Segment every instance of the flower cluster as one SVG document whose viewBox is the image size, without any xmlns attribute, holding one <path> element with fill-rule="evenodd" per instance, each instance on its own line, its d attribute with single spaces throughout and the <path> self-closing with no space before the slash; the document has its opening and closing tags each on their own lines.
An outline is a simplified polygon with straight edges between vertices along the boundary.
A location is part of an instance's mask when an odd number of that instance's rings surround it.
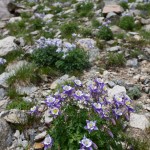
<svg viewBox="0 0 150 150">
<path fill-rule="evenodd" d="M 98 27 L 101 28 L 104 26 L 107 27 L 109 27 L 109 26 L 111 22 L 110 20 L 107 20 L 103 22 L 101 26 Z"/>
<path fill-rule="evenodd" d="M 102 79 L 101 78 L 97 78 L 85 89 L 81 81 L 80 80 L 76 80 L 74 81 L 74 85 L 73 87 L 69 85 L 64 85 L 61 90 L 58 91 L 52 95 L 47 96 L 45 100 L 45 103 L 49 111 L 51 117 L 56 118 L 57 118 L 57 116 L 62 114 L 64 110 L 60 109 L 65 105 L 68 105 L 70 101 L 75 104 L 81 108 L 85 108 L 85 109 L 94 111 L 99 117 L 99 118 L 112 123 L 115 125 L 117 120 L 122 117 L 125 117 L 128 121 L 130 112 L 134 111 L 131 105 L 131 99 L 125 94 L 113 95 L 115 96 L 111 97 L 108 94 L 108 90 L 106 85 Z M 89 139 L 85 137 L 80 141 L 81 148 L 80 146 L 80 150 L 88 150 L 97 149 L 97 147 L 95 143 L 94 143 Z M 89 134 L 92 132 L 96 132 L 99 129 L 97 125 L 97 121 L 86 120 L 86 125 L 84 129 L 88 130 Z M 106 126 L 101 127 L 113 138 L 114 136 L 110 129 Z M 37 111 L 37 107 L 31 108 L 31 112 L 33 112 Z"/>
<path fill-rule="evenodd" d="M 45 37 L 41 37 L 40 39 L 36 41 L 37 45 L 37 48 L 44 48 L 50 46 L 56 46 L 57 48 L 56 52 L 61 53 L 63 53 L 63 57 L 61 58 L 65 58 L 68 54 L 68 52 L 73 50 L 77 47 L 76 46 L 75 44 L 72 44 L 68 42 L 64 42 L 63 40 L 55 38 L 56 39 L 49 39 L 51 38 L 46 39 Z"/>
<path fill-rule="evenodd" d="M 0 65 L 2 65 L 6 63 L 6 60 L 2 58 L 0 58 Z"/>
</svg>

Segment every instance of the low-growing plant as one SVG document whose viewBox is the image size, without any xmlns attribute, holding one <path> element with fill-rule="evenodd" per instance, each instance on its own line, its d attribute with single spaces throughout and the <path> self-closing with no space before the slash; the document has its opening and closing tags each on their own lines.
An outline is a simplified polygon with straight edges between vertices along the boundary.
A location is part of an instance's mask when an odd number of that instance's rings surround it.
<svg viewBox="0 0 150 150">
<path fill-rule="evenodd" d="M 17 49 L 19 50 L 15 50 L 10 52 L 4 57 L 7 61 L 7 63 L 9 63 L 20 58 L 23 54 L 24 56 L 24 53 L 22 49 Z"/>
<path fill-rule="evenodd" d="M 89 65 L 88 56 L 86 52 L 81 49 L 73 49 L 67 52 L 68 53 L 61 52 L 63 51 L 57 52 L 57 47 L 55 46 L 49 46 L 44 48 L 43 48 L 35 50 L 35 51 L 32 56 L 32 59 L 38 66 L 43 67 L 49 67 L 56 68 L 60 71 L 64 73 L 76 71 L 82 72 L 85 69 L 89 67 Z"/>
<path fill-rule="evenodd" d="M 92 26 L 95 28 L 97 28 L 101 25 L 98 20 L 94 19 L 92 21 Z"/>
<path fill-rule="evenodd" d="M 73 50 L 68 52 L 67 57 L 66 55 L 65 59 L 58 60 L 55 64 L 56 66 L 60 71 L 65 73 L 70 72 L 70 73 L 74 71 L 77 71 L 82 72 L 83 70 L 88 68 L 89 66 L 88 56 L 84 50 L 80 49 L 75 49 Z"/>
<path fill-rule="evenodd" d="M 82 37 L 87 37 L 92 36 L 92 30 L 88 28 L 83 28 L 84 29 L 81 29 L 80 33 L 84 36 Z"/>
<path fill-rule="evenodd" d="M 82 2 L 84 3 L 77 4 L 76 9 L 76 11 L 80 17 L 88 17 L 92 10 L 94 6 L 93 3 L 89 2 Z"/>
<path fill-rule="evenodd" d="M 107 88 L 105 84 L 102 79 L 98 78 L 91 82 L 91 83 L 87 88 L 83 86 L 82 82 L 79 80 L 74 81 L 75 86 L 65 85 L 57 92 L 46 97 L 45 104 L 48 109 L 50 113 L 50 117 L 53 117 L 53 121 L 51 122 L 48 130 L 48 134 L 43 142 L 45 148 L 51 148 L 55 150 L 60 149 L 66 150 L 67 149 L 75 150 L 76 149 L 102 149 L 109 150 L 113 149 L 118 150 L 123 150 L 123 146 L 122 144 L 125 140 L 123 133 L 123 122 L 128 118 L 130 113 L 134 110 L 131 105 L 131 100 L 128 96 L 124 94 L 119 96 L 118 94 L 111 98 L 106 97 L 108 96 Z M 31 114 L 38 114 L 39 116 L 39 111 L 38 106 L 34 106 L 30 111 Z M 126 146 L 129 144 L 125 142 Z"/>
<path fill-rule="evenodd" d="M 106 64 L 108 67 L 120 67 L 125 65 L 126 60 L 124 56 L 124 54 L 120 53 L 108 53 L 108 56 Z"/>
<path fill-rule="evenodd" d="M 8 104 L 6 109 L 9 110 L 13 109 L 26 110 L 30 110 L 34 105 L 35 104 L 31 102 L 27 102 L 21 99 L 16 99 L 12 101 Z"/>
<path fill-rule="evenodd" d="M 142 51 L 138 49 L 134 49 L 136 50 L 131 50 L 130 53 L 130 57 L 133 58 L 137 58 L 141 53 L 142 55 Z"/>
<path fill-rule="evenodd" d="M 128 95 L 129 95 L 131 99 L 137 99 L 141 97 L 141 93 L 140 89 L 136 86 L 135 86 L 129 90 L 128 91 Z"/>
<path fill-rule="evenodd" d="M 119 22 L 119 25 L 122 29 L 127 30 L 131 30 L 132 31 L 133 30 L 135 26 L 134 19 L 132 16 L 125 16 L 121 17 L 121 18 Z"/>
<path fill-rule="evenodd" d="M 129 2 L 122 1 L 121 3 L 120 1 L 120 6 L 125 10 L 129 8 L 128 3 Z"/>
<path fill-rule="evenodd" d="M 147 16 L 150 16 L 150 3 L 145 3 L 147 4 L 138 4 L 136 7 L 136 9 L 142 10 L 147 12 Z"/>
<path fill-rule="evenodd" d="M 24 65 L 12 75 L 7 79 L 7 84 L 10 86 L 12 86 L 16 84 L 27 85 L 33 83 L 37 83 L 39 80 L 40 79 L 37 73 L 36 74 L 37 69 L 36 65 L 32 64 L 26 64 L 28 65 Z"/>
<path fill-rule="evenodd" d="M 98 32 L 97 37 L 102 39 L 108 41 L 113 39 L 113 34 L 110 28 L 106 26 L 101 26 L 101 27 Z"/>
<path fill-rule="evenodd" d="M 77 33 L 78 29 L 79 31 L 78 25 L 74 22 L 69 22 L 71 23 L 67 23 L 62 25 L 60 31 L 61 29 L 61 33 L 64 38 L 70 39 L 71 38 L 73 33 Z"/>
</svg>

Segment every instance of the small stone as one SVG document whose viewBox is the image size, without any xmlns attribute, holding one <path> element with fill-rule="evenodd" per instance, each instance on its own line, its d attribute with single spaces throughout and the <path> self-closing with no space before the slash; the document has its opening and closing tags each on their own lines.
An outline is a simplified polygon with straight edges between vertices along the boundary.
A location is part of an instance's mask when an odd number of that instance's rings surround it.
<svg viewBox="0 0 150 150">
<path fill-rule="evenodd" d="M 120 46 L 116 46 L 108 48 L 105 50 L 112 52 L 118 51 L 122 49 L 121 48 Z"/>
<path fill-rule="evenodd" d="M 37 135 L 36 135 L 34 140 L 36 141 L 43 140 L 45 137 L 47 133 L 46 131 L 45 131 L 41 133 Z"/>
<path fill-rule="evenodd" d="M 42 150 L 44 148 L 44 144 L 42 143 L 34 143 L 33 147 L 34 149 L 35 150 Z"/>
<path fill-rule="evenodd" d="M 9 23 L 13 23 L 19 21 L 23 20 L 22 19 L 21 17 L 12 17 L 11 19 L 10 17 Z"/>
<path fill-rule="evenodd" d="M 45 21 L 49 21 L 55 16 L 53 14 L 48 14 L 44 16 L 43 20 Z"/>
<path fill-rule="evenodd" d="M 107 83 L 110 88 L 113 88 L 116 84 L 112 81 L 110 81 Z"/>
<path fill-rule="evenodd" d="M 150 126 L 150 124 L 148 120 L 145 116 L 146 115 L 134 114 L 136 113 L 131 113 L 130 118 L 130 122 L 129 123 L 131 127 L 136 128 L 143 130 L 144 130 Z"/>
<path fill-rule="evenodd" d="M 126 65 L 126 66 L 131 67 L 137 67 L 138 65 L 138 60 L 135 58 L 129 60 L 127 60 Z"/>
</svg>

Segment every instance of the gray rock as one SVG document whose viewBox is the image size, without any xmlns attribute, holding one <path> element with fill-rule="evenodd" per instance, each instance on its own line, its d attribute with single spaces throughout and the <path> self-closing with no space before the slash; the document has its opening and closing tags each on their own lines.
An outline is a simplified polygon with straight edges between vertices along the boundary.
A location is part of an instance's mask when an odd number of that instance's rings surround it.
<svg viewBox="0 0 150 150">
<path fill-rule="evenodd" d="M 22 18 L 20 17 L 12 17 L 11 19 L 10 17 L 9 23 L 14 23 L 22 20 Z"/>
<path fill-rule="evenodd" d="M 0 103 L 0 112 L 4 111 L 5 109 L 6 111 L 6 107 L 8 103 L 8 100 L 1 100 Z"/>
<path fill-rule="evenodd" d="M 6 82 L 6 81 L 9 77 L 10 75 L 11 77 L 12 73 L 5 72 L 1 74 L 0 75 L 0 86 L 3 87 L 8 87 L 7 83 Z"/>
<path fill-rule="evenodd" d="M 0 56 L 4 56 L 8 54 L 8 53 L 17 49 L 17 46 L 14 42 L 14 41 L 16 38 L 12 36 L 10 36 L 5 38 L 1 40 L 0 41 Z"/>
<path fill-rule="evenodd" d="M 46 131 L 45 131 L 41 133 L 37 135 L 36 135 L 34 140 L 36 141 L 43 140 L 45 137 L 47 133 Z"/>
<path fill-rule="evenodd" d="M 112 52 L 118 51 L 122 49 L 121 48 L 120 46 L 116 46 L 108 48 L 105 50 Z"/>
<path fill-rule="evenodd" d="M 25 94 L 29 95 L 37 91 L 39 89 L 36 87 L 31 85 L 29 86 L 17 86 L 16 90 L 21 94 Z"/>
<path fill-rule="evenodd" d="M 141 21 L 142 24 L 146 25 L 150 24 L 150 19 L 146 19 L 142 18 Z"/>
<path fill-rule="evenodd" d="M 124 33 L 126 32 L 119 27 L 115 25 L 111 26 L 110 28 L 114 34 L 117 34 Z"/>
<path fill-rule="evenodd" d="M 129 60 L 127 60 L 126 65 L 126 66 L 131 67 L 137 67 L 138 65 L 138 60 L 135 58 Z"/>
<path fill-rule="evenodd" d="M 107 83 L 110 88 L 113 88 L 116 84 L 112 81 L 110 81 Z"/>
<path fill-rule="evenodd" d="M 76 79 L 74 76 L 70 77 L 68 76 L 70 75 L 65 74 L 67 75 L 65 75 L 61 77 L 56 80 L 51 84 L 50 89 L 55 89 L 56 88 L 58 84 L 62 84 L 66 81 L 72 81 Z"/>
<path fill-rule="evenodd" d="M 13 0 L 0 0 L 0 19 L 3 20 L 8 19 L 11 15 L 8 10 L 7 7 L 7 5 Z"/>
<path fill-rule="evenodd" d="M 117 15 L 117 14 L 113 12 L 109 12 L 106 17 L 108 19 L 109 19 Z"/>
<path fill-rule="evenodd" d="M 89 55 L 89 61 L 92 62 L 96 60 L 100 54 L 99 50 L 96 46 L 96 41 L 92 40 L 94 39 L 87 38 L 83 38 L 85 39 L 81 39 L 77 41 L 77 45 L 85 50 Z"/>
<path fill-rule="evenodd" d="M 27 116 L 26 112 L 22 110 L 13 109 L 9 111 L 5 111 L 1 113 L 1 117 L 7 121 L 8 122 L 16 124 L 16 123 L 19 124 L 23 124 L 27 122 Z"/>
<path fill-rule="evenodd" d="M 143 29 L 148 32 L 150 31 L 150 24 L 148 25 L 143 26 Z"/>
<path fill-rule="evenodd" d="M 1 150 L 3 150 L 7 148 L 7 147 L 11 145 L 12 141 L 12 132 L 10 127 L 7 122 L 3 119 L 0 118 L 0 146 Z"/>
<path fill-rule="evenodd" d="M 0 88 L 0 99 L 1 101 L 4 97 L 6 93 L 6 91 L 2 88 Z"/>
<path fill-rule="evenodd" d="M 119 95 L 126 94 L 126 90 L 125 87 L 117 85 L 113 87 L 113 88 L 108 90 L 108 96 L 113 97 L 115 95 Z"/>
<path fill-rule="evenodd" d="M 24 66 L 28 64 L 28 62 L 24 60 L 19 61 L 15 62 L 14 62 L 10 64 L 6 67 L 6 71 L 9 72 L 16 72 L 17 71 Z"/>
<path fill-rule="evenodd" d="M 131 113 L 130 118 L 130 120 L 129 125 L 134 128 L 138 128 L 139 129 L 144 130 L 150 126 L 150 122 L 148 120 L 145 115 L 135 114 L 136 113 Z"/>
</svg>

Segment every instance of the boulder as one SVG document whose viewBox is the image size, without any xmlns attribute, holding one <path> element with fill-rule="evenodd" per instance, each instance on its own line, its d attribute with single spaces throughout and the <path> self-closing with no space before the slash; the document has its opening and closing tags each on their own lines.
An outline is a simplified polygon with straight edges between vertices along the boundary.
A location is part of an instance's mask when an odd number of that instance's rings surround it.
<svg viewBox="0 0 150 150">
<path fill-rule="evenodd" d="M 124 86 L 121 86 L 117 85 L 115 86 L 111 89 L 108 90 L 108 95 L 109 97 L 113 97 L 115 95 L 119 95 L 126 94 L 126 90 Z"/>
<path fill-rule="evenodd" d="M 7 147 L 11 145 L 12 141 L 12 132 L 10 127 L 7 122 L 3 119 L 0 118 L 0 146 L 1 150 L 5 150 Z"/>
<path fill-rule="evenodd" d="M 104 6 L 103 10 L 102 11 L 103 14 L 107 14 L 111 12 L 120 13 L 122 13 L 124 10 L 121 6 L 116 4 L 117 5 L 108 5 Z"/>
<path fill-rule="evenodd" d="M 16 38 L 12 36 L 10 36 L 5 38 L 1 40 L 0 41 L 0 56 L 4 56 L 8 54 L 8 53 L 17 49 L 17 46 L 15 42 L 14 44 L 14 41 Z"/>
<path fill-rule="evenodd" d="M 0 19 L 3 20 L 8 19 L 11 15 L 7 8 L 7 5 L 13 0 L 0 0 Z"/>
<path fill-rule="evenodd" d="M 130 122 L 129 123 L 130 127 L 137 128 L 143 130 L 144 130 L 150 126 L 150 122 L 148 120 L 145 115 L 138 114 L 132 113 L 131 112 L 130 118 Z"/>
<path fill-rule="evenodd" d="M 22 110 L 12 109 L 9 111 L 5 111 L 1 113 L 1 117 L 7 121 L 8 122 L 15 124 L 23 124 L 27 122 L 27 116 L 26 112 Z"/>
</svg>

